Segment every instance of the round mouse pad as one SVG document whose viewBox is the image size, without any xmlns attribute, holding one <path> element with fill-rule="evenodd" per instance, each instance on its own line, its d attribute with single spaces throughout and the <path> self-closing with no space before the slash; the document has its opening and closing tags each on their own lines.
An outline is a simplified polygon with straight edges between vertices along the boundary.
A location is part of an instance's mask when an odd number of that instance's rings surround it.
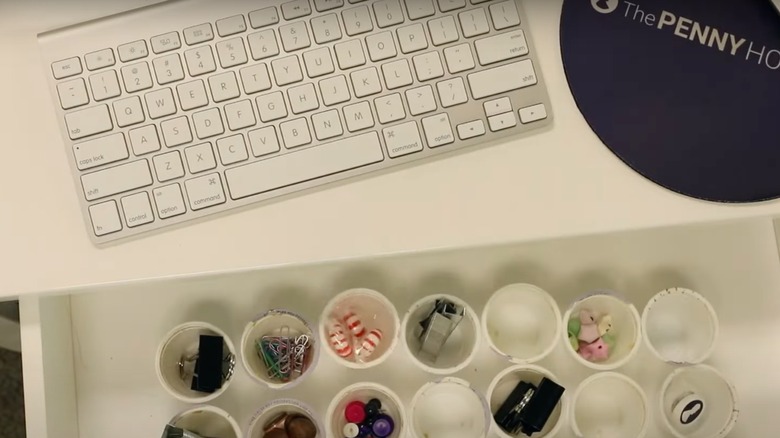
<svg viewBox="0 0 780 438">
<path fill-rule="evenodd" d="M 780 197 L 780 14 L 769 0 L 564 0 L 560 30 L 562 57 L 567 79 L 578 107 L 593 130 L 607 147 L 632 168 L 659 185 L 692 197 L 721 202 L 753 202 Z"/>
</svg>

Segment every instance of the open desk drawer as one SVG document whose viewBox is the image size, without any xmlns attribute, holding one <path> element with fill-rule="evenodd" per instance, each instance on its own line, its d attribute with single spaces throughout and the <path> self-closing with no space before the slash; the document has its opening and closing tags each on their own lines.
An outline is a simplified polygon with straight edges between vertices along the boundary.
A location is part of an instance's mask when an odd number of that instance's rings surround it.
<svg viewBox="0 0 780 438">
<path fill-rule="evenodd" d="M 641 311 L 653 293 L 676 285 L 697 290 L 711 301 L 720 316 L 720 342 L 709 363 L 729 377 L 738 389 L 740 418 L 731 436 L 743 438 L 774 437 L 780 429 L 780 282 L 777 241 L 771 220 L 759 220 L 663 229 L 499 246 L 407 254 L 242 272 L 107 286 L 62 296 L 22 299 L 22 329 L 29 438 L 54 438 L 159 437 L 167 420 L 188 406 L 170 397 L 158 383 L 154 368 L 155 351 L 166 332 L 176 325 L 189 320 L 204 320 L 220 327 L 238 344 L 245 324 L 262 310 L 279 307 L 294 309 L 314 323 L 328 299 L 339 291 L 360 286 L 382 291 L 393 301 L 401 317 L 415 300 L 424 295 L 445 292 L 464 298 L 479 315 L 491 293 L 506 284 L 518 282 L 534 283 L 553 294 L 563 312 L 576 297 L 589 290 L 605 288 L 623 292 Z M 292 390 L 281 392 L 265 389 L 252 381 L 240 364 L 230 388 L 212 403 L 229 411 L 244 429 L 255 411 L 272 398 L 292 397 L 308 402 L 322 417 L 332 396 L 355 380 L 378 381 L 395 390 L 407 405 L 418 388 L 435 378 L 417 369 L 400 343 L 388 361 L 374 369 L 350 373 L 324 353 L 315 374 Z M 653 419 L 648 438 L 665 437 L 658 421 L 658 389 L 671 368 L 652 357 L 643 344 L 638 357 L 620 370 L 637 380 L 648 393 Z M 455 376 L 468 380 L 484 393 L 490 381 L 510 363 L 489 350 L 484 341 L 474 362 Z M 561 341 L 552 355 L 539 364 L 559 375 L 570 396 L 579 382 L 590 372 L 567 356 Z M 573 437 L 568 418 L 558 437 Z"/>
</svg>

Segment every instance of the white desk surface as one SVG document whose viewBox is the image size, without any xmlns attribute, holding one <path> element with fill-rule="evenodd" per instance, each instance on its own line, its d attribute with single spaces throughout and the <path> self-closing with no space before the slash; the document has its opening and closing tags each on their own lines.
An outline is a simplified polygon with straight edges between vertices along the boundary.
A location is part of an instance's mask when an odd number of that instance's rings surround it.
<svg viewBox="0 0 780 438">
<path fill-rule="evenodd" d="M 65 149 L 61 143 L 45 81 L 46 69 L 40 64 L 36 36 L 38 32 L 148 4 L 153 0 L 59 2 L 54 0 L 0 2 L 0 95 L 4 98 L 0 110 L 0 141 L 5 165 L 0 173 L 0 263 L 0 297 L 25 295 L 123 281 L 416 250 L 530 240 L 660 226 L 780 214 L 780 201 L 751 205 L 720 205 L 687 198 L 658 187 L 631 170 L 602 145 L 579 113 L 568 88 L 560 58 L 558 25 L 562 0 L 526 3 L 531 29 L 552 100 L 555 123 L 553 129 L 532 136 L 287 200 L 223 216 L 98 250 L 86 236 Z"/>
</svg>

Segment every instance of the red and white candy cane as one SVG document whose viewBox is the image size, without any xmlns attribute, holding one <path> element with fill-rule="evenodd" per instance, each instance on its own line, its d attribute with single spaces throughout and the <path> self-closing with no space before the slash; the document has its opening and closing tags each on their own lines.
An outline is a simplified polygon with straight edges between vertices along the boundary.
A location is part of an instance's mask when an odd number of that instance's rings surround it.
<svg viewBox="0 0 780 438">
<path fill-rule="evenodd" d="M 352 347 L 341 324 L 335 323 L 329 328 L 329 342 L 334 351 L 341 357 L 348 357 L 352 355 L 353 351 Z"/>
<path fill-rule="evenodd" d="M 353 312 L 349 312 L 345 314 L 343 320 L 346 325 L 347 329 L 351 332 L 354 337 L 359 338 L 363 337 L 366 333 L 366 329 L 359 317 Z"/>
<path fill-rule="evenodd" d="M 373 354 L 376 349 L 381 342 L 383 334 L 380 329 L 372 329 L 363 339 L 360 348 L 358 352 L 358 356 L 363 359 L 368 357 Z"/>
</svg>

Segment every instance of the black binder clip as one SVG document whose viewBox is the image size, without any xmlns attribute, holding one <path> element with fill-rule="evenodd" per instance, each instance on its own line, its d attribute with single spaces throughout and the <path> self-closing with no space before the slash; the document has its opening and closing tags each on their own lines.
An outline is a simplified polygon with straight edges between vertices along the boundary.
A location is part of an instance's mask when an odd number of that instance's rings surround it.
<svg viewBox="0 0 780 438">
<path fill-rule="evenodd" d="M 428 358 L 431 362 L 435 362 L 442 348 L 455 329 L 462 319 L 465 313 L 464 307 L 447 300 L 441 299 L 437 299 L 434 304 L 434 308 L 426 318 L 419 322 L 420 328 L 418 331 L 418 337 L 421 343 L 420 352 Z"/>
<path fill-rule="evenodd" d="M 200 335 L 198 355 L 191 387 L 192 390 L 206 393 L 213 393 L 222 387 L 223 381 L 224 341 L 221 336 Z"/>
<path fill-rule="evenodd" d="M 528 436 L 541 431 L 544 427 L 566 389 L 544 377 L 538 387 L 530 383 L 522 381 L 518 384 L 507 399 L 500 407 L 494 416 L 495 421 L 503 430 L 511 435 L 518 435 L 522 433 Z"/>
</svg>

